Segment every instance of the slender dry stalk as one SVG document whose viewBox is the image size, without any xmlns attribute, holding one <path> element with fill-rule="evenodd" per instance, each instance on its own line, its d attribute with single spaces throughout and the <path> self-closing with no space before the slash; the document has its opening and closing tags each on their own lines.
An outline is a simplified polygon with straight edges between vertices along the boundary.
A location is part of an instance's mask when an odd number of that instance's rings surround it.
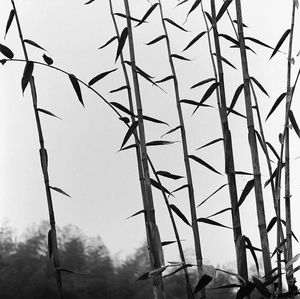
<svg viewBox="0 0 300 299">
<path fill-rule="evenodd" d="M 50 185 L 49 181 L 48 164 L 48 156 L 47 151 L 44 144 L 44 140 L 42 128 L 38 109 L 37 104 L 37 95 L 36 88 L 33 76 L 31 75 L 29 80 L 34 111 L 40 146 L 40 154 L 42 173 L 43 171 L 44 184 L 46 193 L 48 208 L 50 224 L 51 229 L 50 229 L 48 237 L 50 258 L 53 254 L 53 261 L 55 270 L 56 280 L 58 290 L 60 298 L 63 298 L 62 286 L 62 282 L 58 250 L 57 242 L 55 218 Z M 14 0 L 11 0 L 12 5 L 14 10 L 19 35 L 22 46 L 25 59 L 28 65 L 29 59 L 23 36 L 19 18 L 17 10 L 15 5 Z"/>
<path fill-rule="evenodd" d="M 225 170 L 229 186 L 231 205 L 232 218 L 234 239 L 238 274 L 247 280 L 248 278 L 247 260 L 246 249 L 242 233 L 241 223 L 238 205 L 238 201 L 235 171 L 233 149 L 227 114 L 226 96 L 225 89 L 224 75 L 222 63 L 222 59 L 219 37 L 216 18 L 215 0 L 211 0 L 212 24 L 215 45 L 218 71 L 218 77 L 214 65 L 215 77 L 219 84 L 218 104 L 221 123 L 224 142 L 224 150 L 226 161 Z M 207 33 L 209 41 L 209 46 L 211 50 L 211 43 L 208 29 Z M 207 25 L 206 17 L 203 11 L 203 5 L 202 7 L 202 11 Z M 213 65 L 215 64 L 212 56 Z"/>
<path fill-rule="evenodd" d="M 269 277 L 272 269 L 271 262 L 269 244 L 266 227 L 265 213 L 262 188 L 260 168 L 258 152 L 253 118 L 251 95 L 250 84 L 250 79 L 248 69 L 248 65 L 245 44 L 243 28 L 241 0 L 236 0 L 236 9 L 238 28 L 239 44 L 241 59 L 243 73 L 244 89 L 245 101 L 247 118 L 248 136 L 249 143 L 251 152 L 253 172 L 254 174 L 254 185 L 256 202 L 256 206 L 258 221 L 258 225 L 262 250 L 263 260 L 265 275 Z"/>
<path fill-rule="evenodd" d="M 140 140 L 140 146 L 142 163 L 145 182 L 145 186 L 147 199 L 147 206 L 145 207 L 146 221 L 146 228 L 148 232 L 149 240 L 149 249 L 151 265 L 154 270 L 161 267 L 160 253 L 162 252 L 158 229 L 156 225 L 155 212 L 153 201 L 150 177 L 148 164 L 148 160 L 145 134 L 143 118 L 143 113 L 141 97 L 135 61 L 135 55 L 133 37 L 130 16 L 130 10 L 128 0 L 124 0 L 124 3 L 126 14 L 130 57 L 134 88 L 138 119 L 138 125 Z M 153 294 L 155 299 L 164 299 L 165 295 L 163 283 L 161 274 L 153 278 Z"/>
</svg>

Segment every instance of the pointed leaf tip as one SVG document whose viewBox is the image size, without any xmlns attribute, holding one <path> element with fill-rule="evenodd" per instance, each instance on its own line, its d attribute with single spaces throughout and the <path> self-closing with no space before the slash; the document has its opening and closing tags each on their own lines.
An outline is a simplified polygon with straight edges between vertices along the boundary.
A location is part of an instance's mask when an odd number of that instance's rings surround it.
<svg viewBox="0 0 300 299">
<path fill-rule="evenodd" d="M 78 99 L 84 108 L 84 104 L 82 96 L 80 87 L 79 83 L 77 79 L 73 74 L 70 74 L 68 75 L 72 85 L 75 91 L 78 98 Z"/>
<path fill-rule="evenodd" d="M 5 39 L 11 25 L 15 15 L 15 10 L 12 9 L 9 16 L 6 26 L 4 39 Z"/>
<path fill-rule="evenodd" d="M 116 56 L 115 61 L 116 62 L 122 51 L 126 41 L 128 34 L 128 29 L 129 28 L 125 27 L 122 32 L 120 37 L 119 40 Z"/>
<path fill-rule="evenodd" d="M 28 61 L 25 66 L 22 79 L 21 81 L 22 89 L 23 94 L 25 90 L 32 77 L 32 75 L 34 67 L 34 63 L 32 61 Z"/>
<path fill-rule="evenodd" d="M 9 48 L 4 45 L 0 44 L 0 52 L 5 56 L 10 59 L 13 59 L 14 55 L 14 54 Z"/>
<path fill-rule="evenodd" d="M 194 294 L 196 294 L 212 281 L 213 278 L 211 276 L 204 274 L 200 279 L 197 284 L 194 290 Z"/>
</svg>

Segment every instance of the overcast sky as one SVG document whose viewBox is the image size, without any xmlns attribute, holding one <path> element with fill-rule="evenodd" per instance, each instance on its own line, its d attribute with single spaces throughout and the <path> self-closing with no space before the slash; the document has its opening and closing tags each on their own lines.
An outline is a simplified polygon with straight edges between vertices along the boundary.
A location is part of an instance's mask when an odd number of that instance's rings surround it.
<svg viewBox="0 0 300 299">
<path fill-rule="evenodd" d="M 54 192 L 53 196 L 57 226 L 72 224 L 79 226 L 86 235 L 100 235 L 111 253 L 122 258 L 141 245 L 146 237 L 142 215 L 126 220 L 128 216 L 142 209 L 135 155 L 133 150 L 118 152 L 126 130 L 115 114 L 91 91 L 82 86 L 85 109 L 81 106 L 67 76 L 41 66 L 35 66 L 34 72 L 38 95 L 39 107 L 50 111 L 63 120 L 41 115 L 46 147 L 49 155 L 49 170 L 51 185 L 61 188 L 71 195 L 71 199 Z M 52 57 L 55 65 L 77 76 L 87 82 L 97 74 L 119 67 L 117 71 L 95 84 L 95 88 L 109 101 L 116 101 L 128 106 L 125 91 L 110 95 L 109 91 L 125 84 L 119 63 L 115 64 L 116 42 L 101 50 L 96 49 L 115 35 L 107 1 L 96 1 L 87 7 L 79 0 L 57 1 L 15 0 L 25 38 L 33 40 L 48 50 L 47 55 Z M 29 88 L 22 97 L 21 80 L 24 63 L 8 63 L 0 68 L 0 165 L 0 221 L 9 220 L 9 224 L 20 233 L 28 226 L 48 218 L 48 214 L 38 151 L 39 147 Z M 202 14 L 198 7 L 184 25 L 190 32 L 185 33 L 173 27 L 169 28 L 173 52 L 191 58 L 190 62 L 175 61 L 179 76 L 181 97 L 199 101 L 206 89 L 189 89 L 192 85 L 213 75 L 208 53 L 206 35 L 187 52 L 181 52 L 192 38 L 205 29 Z M 254 37 L 274 46 L 285 31 L 289 28 L 292 1 L 266 0 L 243 1 L 244 21 L 248 26 L 246 35 Z M 202 158 L 224 174 L 224 157 L 221 143 L 196 152 L 197 147 L 222 136 L 217 108 L 201 109 L 192 117 L 192 107 L 183 106 L 188 135 L 189 152 Z M 260 81 L 270 94 L 270 99 L 257 90 L 264 119 L 277 98 L 286 88 L 286 55 L 279 53 L 269 62 L 271 51 L 251 43 L 258 55 L 249 53 L 250 74 Z M 163 33 L 157 8 L 145 24 L 133 30 L 136 47 L 136 64 L 158 80 L 170 74 L 164 40 L 150 47 L 145 44 Z M 169 129 L 178 125 L 175 103 L 171 81 L 161 84 L 167 94 L 140 79 L 145 114 L 168 122 L 171 127 L 146 123 L 146 137 L 148 141 L 157 140 Z M 200 230 L 204 257 L 207 263 L 225 263 L 234 259 L 232 231 L 200 224 Z M 230 116 L 237 170 L 252 172 L 247 139 L 246 121 L 236 116 Z M 180 142 L 170 146 L 150 148 L 149 153 L 157 169 L 184 175 Z M 219 176 L 200 166 L 192 163 L 197 204 L 226 182 L 226 175 Z M 291 137 L 292 196 L 294 232 L 300 237 L 300 224 L 296 215 L 300 208 L 299 198 L 300 192 L 299 174 L 300 160 L 300 143 L 293 131 Z M 242 82 L 238 49 L 229 49 L 230 43 L 222 40 L 223 56 L 230 60 L 239 70 L 224 65 L 228 102 L 230 102 L 235 90 Z M 11 27 L 6 40 L 3 39 L 6 23 L 11 7 L 10 0 L 2 0 L 1 5 L 0 32 L 1 42 L 12 49 L 16 58 L 23 58 L 15 23 Z M 241 208 L 241 214 L 244 234 L 250 237 L 254 245 L 259 246 L 254 198 L 252 194 Z M 163 199 L 160 193 L 153 189 L 157 218 L 162 240 L 174 240 Z M 267 139 L 279 150 L 278 134 L 283 130 L 284 104 L 272 115 L 265 126 Z M 204 217 L 230 206 L 228 190 L 224 189 L 198 210 L 198 217 Z M 176 0 L 163 0 L 165 16 L 182 25 L 193 1 L 175 9 Z M 190 218 L 187 194 L 184 190 L 177 193 L 171 202 L 179 207 L 186 216 Z M 190 228 L 177 219 L 185 249 L 194 247 Z M 148 1 L 131 1 L 132 16 L 141 18 L 150 6 Z M 265 188 L 267 223 L 275 215 L 269 189 Z M 41 61 L 44 51 L 28 46 L 30 59 Z M 221 33 L 234 34 L 225 15 L 219 24 Z M 294 116 L 300 120 L 299 87 L 293 105 Z M 166 248 L 166 260 L 177 259 L 176 245 Z M 299 23 L 296 23 L 294 57 L 300 49 Z M 184 179 L 179 182 L 164 181 L 165 186 L 171 191 L 186 183 Z M 251 176 L 238 176 L 239 195 Z M 214 219 L 230 226 L 232 217 L 228 213 Z M 119 0 L 113 2 L 116 12 L 124 13 L 123 2 Z M 261 159 L 263 182 L 268 178 L 265 159 Z M 242 113 L 246 113 L 242 96 L 235 108 Z M 172 141 L 180 141 L 178 132 L 163 138 Z M 125 19 L 117 18 L 120 31 L 125 27 Z M 293 79 L 299 67 L 299 56 L 293 67 Z M 216 108 L 216 100 L 214 96 L 207 102 Z M 274 234 L 270 233 L 272 251 L 274 247 Z M 205 9 L 210 12 L 209 1 L 204 1 Z M 294 252 L 299 254 L 299 244 L 295 244 Z M 235 19 L 234 5 L 229 9 Z M 281 50 L 287 52 L 287 42 Z M 222 1 L 216 1 L 219 7 Z M 127 47 L 125 53 L 128 60 Z"/>
</svg>

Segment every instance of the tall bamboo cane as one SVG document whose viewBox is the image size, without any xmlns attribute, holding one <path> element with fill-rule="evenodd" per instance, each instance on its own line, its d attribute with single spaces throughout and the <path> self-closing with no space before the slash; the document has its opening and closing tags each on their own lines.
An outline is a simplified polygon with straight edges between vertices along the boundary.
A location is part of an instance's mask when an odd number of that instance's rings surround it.
<svg viewBox="0 0 300 299">
<path fill-rule="evenodd" d="M 231 201 L 231 207 L 235 248 L 238 274 L 247 280 L 248 276 L 246 249 L 243 239 L 240 217 L 239 210 L 237 207 L 238 203 L 237 189 L 236 184 L 235 171 L 233 150 L 231 137 L 231 133 L 229 128 L 226 105 L 226 97 L 225 88 L 224 75 L 221 57 L 221 53 L 218 30 L 217 27 L 216 14 L 215 1 L 211 0 L 212 22 L 217 61 L 218 73 L 218 77 L 215 70 L 215 77 L 218 78 L 219 85 L 218 104 L 224 142 L 224 151 L 226 160 L 225 169 L 229 186 L 230 197 Z M 209 29 L 207 31 L 210 47 L 211 48 Z M 212 59 L 214 65 L 213 57 Z M 203 5 L 202 10 L 203 12 Z"/>
<path fill-rule="evenodd" d="M 145 186 L 147 199 L 147 206 L 145 207 L 146 221 L 146 228 L 148 232 L 149 238 L 149 247 L 150 259 L 153 269 L 160 268 L 161 266 L 160 256 L 161 248 L 161 242 L 160 242 L 158 229 L 156 225 L 155 214 L 155 209 L 154 209 L 151 185 L 147 156 L 146 142 L 143 118 L 143 113 L 141 97 L 135 61 L 135 57 L 134 44 L 131 24 L 130 15 L 130 10 L 128 0 L 124 0 L 124 2 L 127 20 L 128 37 L 131 66 L 134 87 L 138 118 L 138 124 L 140 140 L 140 146 L 142 163 L 145 182 Z M 153 278 L 153 293 L 155 299 L 164 299 L 165 295 L 163 283 L 161 274 Z"/>
<path fill-rule="evenodd" d="M 247 56 L 246 52 L 243 28 L 242 15 L 241 0 L 236 0 L 236 10 L 238 26 L 239 45 L 240 51 L 243 74 L 244 88 L 245 101 L 247 118 L 248 136 L 249 143 L 251 152 L 253 172 L 254 174 L 254 187 L 255 191 L 256 205 L 258 221 L 258 225 L 262 250 L 263 260 L 265 275 L 269 276 L 272 270 L 268 237 L 267 235 L 265 215 L 263 196 L 261 178 L 259 159 L 254 125 L 252 107 L 250 84 L 250 79 L 248 69 Z"/>
<path fill-rule="evenodd" d="M 56 280 L 58 290 L 60 298 L 63 298 L 62 286 L 62 282 L 58 250 L 57 241 L 56 231 L 56 227 L 52 197 L 50 188 L 48 168 L 48 156 L 47 151 L 44 144 L 44 140 L 42 128 L 38 109 L 37 104 L 37 95 L 36 88 L 33 76 L 32 75 L 29 82 L 30 84 L 31 94 L 33 103 L 33 107 L 34 111 L 40 146 L 40 156 L 42 172 L 43 172 L 44 184 L 46 193 L 48 208 L 50 224 L 51 229 L 49 232 L 49 240 L 48 238 L 50 252 L 50 256 L 53 252 L 53 261 L 55 270 Z M 11 0 L 12 5 L 14 10 L 19 36 L 22 46 L 25 59 L 28 65 L 29 59 L 23 36 L 19 18 L 17 10 L 15 5 L 14 0 Z"/>
</svg>

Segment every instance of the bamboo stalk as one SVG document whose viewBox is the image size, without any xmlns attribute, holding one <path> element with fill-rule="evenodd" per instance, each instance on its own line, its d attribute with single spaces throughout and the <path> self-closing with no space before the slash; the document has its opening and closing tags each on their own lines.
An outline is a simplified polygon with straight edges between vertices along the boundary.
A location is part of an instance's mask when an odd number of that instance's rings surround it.
<svg viewBox="0 0 300 299">
<path fill-rule="evenodd" d="M 230 197 L 231 201 L 233 230 L 237 265 L 238 274 L 247 280 L 248 278 L 247 260 L 246 249 L 243 239 L 239 209 L 237 208 L 238 202 L 237 189 L 236 184 L 235 171 L 233 150 L 231 137 L 231 133 L 229 126 L 226 107 L 226 99 L 224 75 L 221 57 L 221 51 L 216 19 L 216 14 L 215 1 L 211 0 L 212 22 L 217 61 L 218 71 L 218 77 L 216 71 L 216 67 L 214 66 L 215 75 L 216 81 L 218 78 L 219 85 L 218 104 L 224 142 L 224 151 L 226 160 L 225 169 L 229 186 Z M 213 65 L 215 65 L 212 54 L 209 30 L 207 31 L 209 42 L 210 52 L 212 59 Z M 205 15 L 204 16 L 208 30 L 208 26 Z M 203 5 L 202 7 L 202 13 L 203 11 Z"/>
<path fill-rule="evenodd" d="M 236 0 L 236 10 L 238 26 L 238 31 L 241 60 L 243 72 L 244 90 L 246 110 L 247 117 L 248 137 L 251 152 L 253 172 L 254 174 L 254 184 L 256 203 L 258 221 L 258 225 L 262 250 L 263 260 L 265 275 L 269 277 L 272 269 L 271 262 L 268 237 L 266 229 L 266 225 L 264 205 L 262 188 L 260 168 L 259 160 L 253 117 L 251 96 L 250 83 L 250 79 L 248 70 L 248 66 L 243 29 L 242 15 L 241 0 Z"/>
<path fill-rule="evenodd" d="M 53 253 L 53 261 L 55 270 L 56 280 L 59 296 L 62 299 L 63 297 L 62 286 L 62 282 L 58 250 L 57 242 L 55 218 L 52 198 L 49 181 L 48 164 L 48 156 L 47 151 L 44 144 L 44 140 L 42 128 L 37 105 L 37 95 L 36 88 L 33 76 L 30 79 L 30 86 L 33 105 L 40 146 L 40 154 L 42 173 L 43 171 L 44 184 L 46 193 L 48 208 L 50 224 L 51 229 L 50 232 L 51 245 Z M 14 0 L 11 0 L 12 5 L 14 10 L 19 36 L 22 46 L 26 62 L 28 63 L 29 59 L 23 36 L 19 18 L 17 10 L 15 5 Z"/>
<path fill-rule="evenodd" d="M 148 230 L 149 240 L 149 247 L 150 259 L 153 269 L 160 268 L 161 266 L 160 256 L 160 252 L 162 252 L 158 229 L 156 225 L 155 215 L 150 178 L 147 156 L 146 142 L 143 118 L 143 113 L 141 97 L 135 61 L 135 54 L 134 45 L 131 22 L 130 17 L 130 10 L 128 0 L 124 0 L 125 11 L 126 11 L 128 35 L 130 57 L 132 74 L 134 87 L 136 104 L 137 108 L 139 134 L 140 138 L 140 145 L 141 155 L 143 170 L 145 181 L 145 185 L 147 200 L 147 206 L 145 211 L 146 217 L 146 229 Z M 163 283 L 161 274 L 153 278 L 153 294 L 155 299 L 164 299 L 165 295 Z"/>
</svg>

